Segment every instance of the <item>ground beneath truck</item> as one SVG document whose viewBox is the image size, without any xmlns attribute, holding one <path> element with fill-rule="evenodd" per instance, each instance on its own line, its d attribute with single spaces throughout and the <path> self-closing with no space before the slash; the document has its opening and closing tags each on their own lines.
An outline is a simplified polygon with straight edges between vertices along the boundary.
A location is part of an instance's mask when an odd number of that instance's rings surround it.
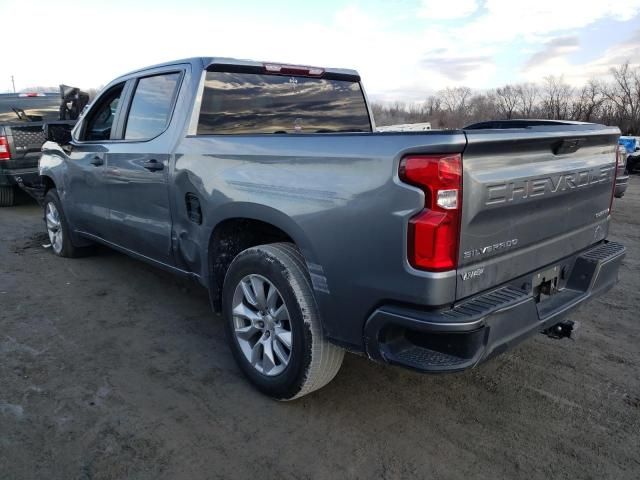
<svg viewBox="0 0 640 480">
<path fill-rule="evenodd" d="M 255 392 L 241 375 L 225 343 L 221 319 L 210 313 L 205 290 L 105 248 L 95 256 L 74 260 L 58 258 L 42 246 L 47 243 L 39 208 L 28 201 L 0 213 L 0 478 L 110 479 L 207 478 L 488 478 L 640 478 L 640 408 L 640 216 L 640 177 L 633 176 L 625 198 L 615 201 L 612 238 L 625 244 L 628 250 L 618 287 L 569 316 L 580 325 L 573 340 L 553 340 L 541 335 L 475 370 L 456 375 L 426 376 L 376 364 L 350 354 L 335 380 L 323 389 L 292 403 L 277 403 Z"/>
</svg>

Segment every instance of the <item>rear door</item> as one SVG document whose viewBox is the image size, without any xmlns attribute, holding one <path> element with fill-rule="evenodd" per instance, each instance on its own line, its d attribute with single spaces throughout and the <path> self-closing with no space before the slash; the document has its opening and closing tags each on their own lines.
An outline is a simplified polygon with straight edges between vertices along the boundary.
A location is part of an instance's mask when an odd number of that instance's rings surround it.
<svg viewBox="0 0 640 480">
<path fill-rule="evenodd" d="M 462 298 L 541 268 L 604 239 L 607 234 L 615 165 L 615 154 L 619 129 L 594 125 L 567 125 L 503 130 L 466 130 L 468 144 L 463 154 L 463 204 L 457 289 L 457 298 Z"/>
<path fill-rule="evenodd" d="M 111 230 L 109 240 L 128 250 L 168 265 L 172 265 L 171 232 L 172 225 L 168 193 L 169 161 L 172 142 L 168 129 L 184 72 L 178 68 L 170 71 L 155 72 L 132 80 L 132 93 L 120 126 L 122 140 L 109 152 L 106 176 L 109 192 L 110 218 Z"/>
</svg>

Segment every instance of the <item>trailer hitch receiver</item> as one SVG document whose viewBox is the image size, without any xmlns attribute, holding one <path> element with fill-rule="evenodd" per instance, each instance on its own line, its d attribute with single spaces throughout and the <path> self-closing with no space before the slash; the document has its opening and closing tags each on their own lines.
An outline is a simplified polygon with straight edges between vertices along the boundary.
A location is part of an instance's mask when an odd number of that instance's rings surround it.
<svg viewBox="0 0 640 480">
<path fill-rule="evenodd" d="M 565 321 L 558 323 L 547 329 L 542 332 L 543 333 L 551 338 L 558 339 L 567 338 L 571 338 L 574 328 L 578 328 L 573 321 Z"/>
</svg>

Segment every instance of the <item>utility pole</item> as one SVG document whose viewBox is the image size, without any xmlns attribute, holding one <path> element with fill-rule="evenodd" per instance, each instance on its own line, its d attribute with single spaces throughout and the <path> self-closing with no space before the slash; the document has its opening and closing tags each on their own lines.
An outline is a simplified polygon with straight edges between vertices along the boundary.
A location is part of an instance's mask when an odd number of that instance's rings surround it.
<svg viewBox="0 0 640 480">
<path fill-rule="evenodd" d="M 15 84 L 14 77 L 12 74 L 11 78 L 13 89 L 13 93 L 16 93 Z"/>
</svg>

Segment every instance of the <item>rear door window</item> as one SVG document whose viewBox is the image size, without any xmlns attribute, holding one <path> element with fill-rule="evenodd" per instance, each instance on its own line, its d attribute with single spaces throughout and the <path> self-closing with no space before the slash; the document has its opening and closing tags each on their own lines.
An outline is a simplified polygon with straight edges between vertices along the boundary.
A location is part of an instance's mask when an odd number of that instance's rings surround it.
<svg viewBox="0 0 640 480">
<path fill-rule="evenodd" d="M 177 72 L 150 76 L 139 79 L 134 94 L 127 120 L 124 138 L 128 140 L 141 140 L 154 138 L 165 130 L 170 118 L 181 73 Z"/>
<path fill-rule="evenodd" d="M 367 132 L 371 131 L 368 112 L 360 84 L 356 81 L 340 80 L 309 77 L 227 72 L 207 72 L 205 82 L 197 131 L 198 134 L 245 134 Z"/>
</svg>

